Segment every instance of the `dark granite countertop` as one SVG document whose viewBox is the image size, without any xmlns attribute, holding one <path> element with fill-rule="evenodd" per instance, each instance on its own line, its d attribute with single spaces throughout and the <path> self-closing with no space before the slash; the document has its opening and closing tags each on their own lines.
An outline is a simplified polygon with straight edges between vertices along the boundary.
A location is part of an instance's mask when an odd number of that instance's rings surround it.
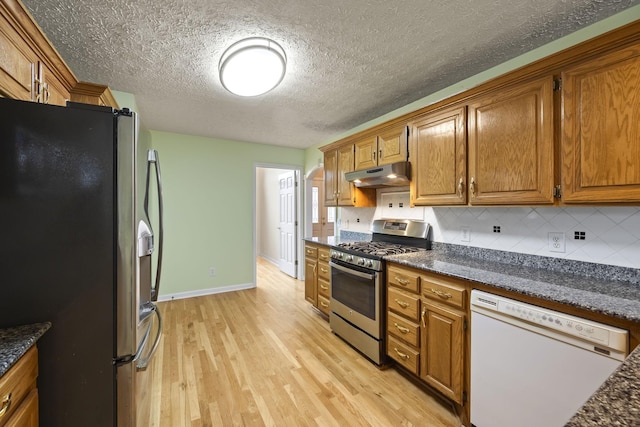
<svg viewBox="0 0 640 427">
<path fill-rule="evenodd" d="M 384 259 L 400 264 L 488 285 L 502 289 L 596 312 L 623 319 L 640 322 L 640 283 L 632 282 L 640 279 L 640 270 L 614 267 L 607 269 L 602 265 L 522 255 L 513 262 L 502 262 L 492 259 L 467 256 L 444 249 L 439 245 L 435 245 L 433 250 L 388 256 Z"/>
<path fill-rule="evenodd" d="M 565 427 L 582 427 L 623 426 L 636 427 L 640 426 L 640 345 L 631 354 L 625 361 L 605 382 L 571 419 Z"/>
<path fill-rule="evenodd" d="M 51 323 L 46 322 L 15 327 L 0 329 L 0 378 L 26 353 L 47 330 L 51 327 Z"/>
</svg>

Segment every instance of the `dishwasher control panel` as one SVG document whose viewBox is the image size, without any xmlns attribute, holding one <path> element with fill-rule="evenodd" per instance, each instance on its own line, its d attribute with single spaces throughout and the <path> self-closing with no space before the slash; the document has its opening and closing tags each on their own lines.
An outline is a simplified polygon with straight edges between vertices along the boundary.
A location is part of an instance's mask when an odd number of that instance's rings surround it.
<svg viewBox="0 0 640 427">
<path fill-rule="evenodd" d="M 471 306 L 481 308 L 490 312 L 500 313 L 541 327 L 559 332 L 563 334 L 573 336 L 592 343 L 601 345 L 617 351 L 626 352 L 628 348 L 628 331 L 552 310 L 476 290 L 472 290 Z"/>
</svg>

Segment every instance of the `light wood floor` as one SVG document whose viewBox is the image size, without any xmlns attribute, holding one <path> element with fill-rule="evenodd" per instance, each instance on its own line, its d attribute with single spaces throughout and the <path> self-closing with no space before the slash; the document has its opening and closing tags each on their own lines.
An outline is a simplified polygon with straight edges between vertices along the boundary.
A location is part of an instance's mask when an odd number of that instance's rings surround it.
<svg viewBox="0 0 640 427">
<path fill-rule="evenodd" d="M 394 369 L 380 370 L 331 332 L 328 323 L 304 299 L 304 283 L 283 274 L 270 262 L 258 259 L 258 288 L 248 290 L 159 303 L 164 319 L 165 332 L 153 365 L 151 394 L 154 404 L 151 426 L 403 426 L 457 427 L 461 424 L 450 408 L 410 382 Z"/>
</svg>

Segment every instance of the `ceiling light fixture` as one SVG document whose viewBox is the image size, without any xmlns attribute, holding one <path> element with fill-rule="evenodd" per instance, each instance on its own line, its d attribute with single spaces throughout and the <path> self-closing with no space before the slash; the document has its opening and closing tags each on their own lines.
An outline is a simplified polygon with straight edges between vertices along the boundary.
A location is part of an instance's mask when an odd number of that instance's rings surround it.
<svg viewBox="0 0 640 427">
<path fill-rule="evenodd" d="M 255 37 L 242 40 L 231 45 L 222 55 L 219 65 L 219 74 L 221 83 L 228 91 L 237 95 L 247 97 L 260 95 L 270 91 L 278 85 L 284 77 L 286 69 L 286 56 L 282 47 L 272 40 L 259 37 Z"/>
</svg>

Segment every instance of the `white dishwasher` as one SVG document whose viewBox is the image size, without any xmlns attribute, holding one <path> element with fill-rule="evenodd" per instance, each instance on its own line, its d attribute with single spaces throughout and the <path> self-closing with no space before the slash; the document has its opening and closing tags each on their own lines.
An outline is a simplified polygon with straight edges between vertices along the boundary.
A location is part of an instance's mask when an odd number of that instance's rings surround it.
<svg viewBox="0 0 640 427">
<path fill-rule="evenodd" d="M 471 423 L 477 427 L 562 427 L 623 361 L 628 354 L 628 331 L 476 290 L 472 290 L 471 296 Z"/>
</svg>

